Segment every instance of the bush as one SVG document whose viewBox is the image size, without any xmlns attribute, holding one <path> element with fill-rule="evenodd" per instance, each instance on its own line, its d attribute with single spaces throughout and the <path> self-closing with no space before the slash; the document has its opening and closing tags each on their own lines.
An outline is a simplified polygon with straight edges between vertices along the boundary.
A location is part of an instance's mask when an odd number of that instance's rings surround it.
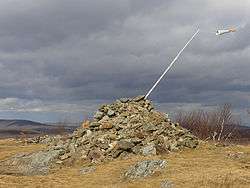
<svg viewBox="0 0 250 188">
<path fill-rule="evenodd" d="M 201 139 L 206 140 L 223 141 L 227 141 L 231 139 L 235 139 L 239 135 L 237 127 L 240 125 L 239 121 L 232 115 L 231 106 L 230 104 L 224 104 L 224 105 L 217 108 L 211 111 L 198 110 L 190 112 L 178 112 L 175 118 L 178 123 L 185 128 L 189 129 L 190 131 Z"/>
</svg>

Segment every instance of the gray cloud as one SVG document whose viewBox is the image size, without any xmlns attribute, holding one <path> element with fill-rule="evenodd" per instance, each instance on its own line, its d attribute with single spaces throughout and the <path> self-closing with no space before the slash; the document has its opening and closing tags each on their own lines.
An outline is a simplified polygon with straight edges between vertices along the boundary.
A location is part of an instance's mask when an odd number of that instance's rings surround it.
<svg viewBox="0 0 250 188">
<path fill-rule="evenodd" d="M 73 108 L 79 113 L 89 110 L 86 105 L 97 104 L 96 100 L 110 101 L 118 97 L 131 96 L 145 93 L 195 30 L 200 27 L 201 33 L 188 48 L 170 73 L 150 97 L 155 101 L 164 104 L 185 104 L 189 106 L 212 105 L 225 102 L 229 102 L 238 108 L 248 108 L 250 104 L 250 87 L 248 83 L 249 77 L 248 71 L 250 67 L 248 62 L 250 49 L 248 31 L 250 26 L 248 22 L 248 14 L 249 3 L 242 1 L 225 0 L 219 1 L 212 0 L 200 1 L 193 0 L 179 1 L 154 1 L 110 0 L 96 1 L 85 0 L 59 1 L 39 0 L 35 2 L 30 0 L 23 1 L 12 0 L 0 2 L 0 101 L 17 100 L 24 104 L 29 104 L 25 111 L 35 113 L 35 109 L 40 109 L 44 112 L 59 111 L 65 113 Z M 216 37 L 212 32 L 218 28 L 245 25 L 236 33 L 221 37 Z M 14 103 L 0 103 L 0 110 L 6 114 L 6 110 L 12 109 L 8 114 L 14 113 L 16 107 Z M 22 105 L 18 105 L 17 111 L 22 111 Z M 46 119 L 44 115 L 40 119 Z"/>
</svg>

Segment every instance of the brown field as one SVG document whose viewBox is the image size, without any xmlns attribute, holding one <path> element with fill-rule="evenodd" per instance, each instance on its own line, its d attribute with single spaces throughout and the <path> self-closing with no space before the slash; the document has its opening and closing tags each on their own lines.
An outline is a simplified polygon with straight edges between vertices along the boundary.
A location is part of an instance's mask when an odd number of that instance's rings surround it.
<svg viewBox="0 0 250 188">
<path fill-rule="evenodd" d="M 202 187 L 221 188 L 239 188 L 243 187 L 248 188 L 250 187 L 250 146 L 234 146 L 220 147 L 207 143 L 201 143 L 197 149 L 191 150 L 191 149 L 173 153 L 167 155 L 152 157 L 136 157 L 126 160 L 118 160 L 97 166 L 97 170 L 95 173 L 84 175 L 80 175 L 79 172 L 81 165 L 72 167 L 65 167 L 53 171 L 52 174 L 45 176 L 18 176 L 0 175 L 0 187 L 28 187 L 37 188 L 42 187 L 46 188 L 55 187 L 61 188 L 65 187 L 98 188 L 141 188 L 139 187 L 148 188 L 160 187 L 160 182 L 164 180 L 171 180 L 176 188 L 187 188 L 191 187 L 198 188 Z M 151 158 L 164 159 L 168 162 L 167 168 L 160 173 L 158 173 L 149 178 L 142 179 L 137 181 L 125 181 L 121 179 L 121 175 L 128 166 L 142 159 L 153 159 Z M 0 160 L 4 159 L 14 154 L 22 152 L 28 152 L 42 149 L 45 146 L 39 145 L 23 145 L 10 140 L 0 140 Z"/>
</svg>

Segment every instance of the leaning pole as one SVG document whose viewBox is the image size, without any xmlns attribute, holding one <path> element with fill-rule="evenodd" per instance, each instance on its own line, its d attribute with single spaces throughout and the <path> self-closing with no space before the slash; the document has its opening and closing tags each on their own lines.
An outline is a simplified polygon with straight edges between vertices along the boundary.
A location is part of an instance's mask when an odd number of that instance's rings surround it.
<svg viewBox="0 0 250 188">
<path fill-rule="evenodd" d="M 171 63 L 166 69 L 156 82 L 154 84 L 150 90 L 149 90 L 145 96 L 145 99 L 149 98 L 148 97 L 155 88 L 159 83 L 165 75 L 170 69 L 174 64 L 181 54 L 189 44 L 195 37 L 199 32 L 200 30 L 198 29 L 189 40 L 185 45 L 179 52 L 176 57 L 175 57 Z"/>
</svg>

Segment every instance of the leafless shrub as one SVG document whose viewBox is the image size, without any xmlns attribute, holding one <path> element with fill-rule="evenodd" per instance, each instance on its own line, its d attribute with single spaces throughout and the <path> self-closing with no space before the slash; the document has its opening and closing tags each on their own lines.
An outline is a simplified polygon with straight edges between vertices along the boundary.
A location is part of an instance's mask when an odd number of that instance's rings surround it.
<svg viewBox="0 0 250 188">
<path fill-rule="evenodd" d="M 186 112 L 178 112 L 176 116 L 176 121 L 178 122 L 184 127 L 190 130 L 197 136 L 201 139 L 205 140 L 224 141 L 229 141 L 229 140 L 238 136 L 237 128 L 240 124 L 238 120 L 232 115 L 231 106 L 230 104 L 224 104 L 224 105 L 217 108 L 211 111 L 197 110 L 198 111 Z"/>
</svg>

